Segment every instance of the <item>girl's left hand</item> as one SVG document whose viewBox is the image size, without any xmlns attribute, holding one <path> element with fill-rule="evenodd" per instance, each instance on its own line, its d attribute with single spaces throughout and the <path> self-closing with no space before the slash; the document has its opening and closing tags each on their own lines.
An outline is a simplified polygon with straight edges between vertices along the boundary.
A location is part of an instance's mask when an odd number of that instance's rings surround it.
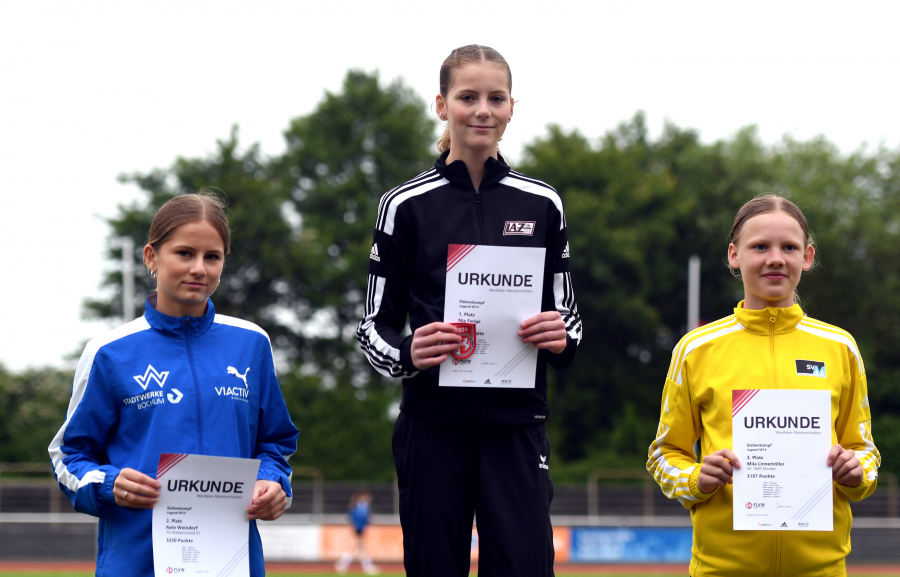
<svg viewBox="0 0 900 577">
<path fill-rule="evenodd" d="M 832 467 L 833 475 L 833 480 L 839 484 L 852 488 L 860 486 L 863 480 L 864 472 L 860 461 L 856 456 L 853 450 L 845 449 L 839 444 L 835 444 L 830 451 L 827 460 L 827 465 Z"/>
<path fill-rule="evenodd" d="M 257 480 L 255 486 L 252 503 L 247 509 L 247 513 L 248 519 L 267 520 L 275 520 L 283 514 L 286 508 L 286 495 L 280 483 L 266 480 Z"/>
<path fill-rule="evenodd" d="M 517 336 L 522 337 L 522 343 L 531 343 L 540 349 L 546 349 L 555 354 L 559 354 L 563 352 L 567 345 L 565 324 L 558 311 L 546 311 L 528 319 L 521 323 Z"/>
</svg>

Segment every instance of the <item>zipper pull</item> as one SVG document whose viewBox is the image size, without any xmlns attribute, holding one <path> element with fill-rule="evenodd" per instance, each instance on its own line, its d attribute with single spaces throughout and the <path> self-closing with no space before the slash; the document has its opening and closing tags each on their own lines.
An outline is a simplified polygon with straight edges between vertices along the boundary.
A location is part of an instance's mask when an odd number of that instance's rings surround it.
<svg viewBox="0 0 900 577">
<path fill-rule="evenodd" d="M 475 189 L 475 203 L 480 203 L 481 201 L 481 194 L 479 190 L 477 189 Z"/>
</svg>

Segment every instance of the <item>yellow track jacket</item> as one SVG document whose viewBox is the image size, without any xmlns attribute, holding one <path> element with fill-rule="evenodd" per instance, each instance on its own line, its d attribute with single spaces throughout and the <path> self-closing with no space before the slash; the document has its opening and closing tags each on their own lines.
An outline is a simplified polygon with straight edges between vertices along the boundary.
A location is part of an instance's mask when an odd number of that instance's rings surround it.
<svg viewBox="0 0 900 577">
<path fill-rule="evenodd" d="M 692 512 L 693 542 L 690 573 L 693 577 L 738 576 L 828 577 L 846 575 L 845 558 L 850 550 L 851 513 L 848 500 L 860 501 L 875 490 L 880 456 L 873 441 L 864 365 L 852 335 L 834 326 L 804 316 L 801 307 L 744 310 L 742 301 L 730 316 L 690 332 L 675 347 L 665 385 L 657 434 L 649 449 L 647 468 L 669 498 L 677 499 Z M 701 470 L 692 449 L 698 438 L 703 456 L 732 446 L 732 389 L 777 389 L 826 389 L 831 391 L 832 441 L 855 451 L 865 471 L 863 483 L 855 489 L 834 483 L 834 532 L 794 531 L 733 531 L 732 486 L 721 487 L 710 494 L 700 493 L 697 482 Z M 817 375 L 798 375 L 795 360 L 824 361 L 824 370 Z"/>
</svg>

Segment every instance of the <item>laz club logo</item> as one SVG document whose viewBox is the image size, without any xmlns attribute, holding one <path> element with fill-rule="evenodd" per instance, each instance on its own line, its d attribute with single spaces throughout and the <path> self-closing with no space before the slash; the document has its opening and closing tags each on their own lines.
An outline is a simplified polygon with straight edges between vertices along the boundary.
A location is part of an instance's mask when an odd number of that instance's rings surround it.
<svg viewBox="0 0 900 577">
<path fill-rule="evenodd" d="M 503 236 L 511 235 L 528 236 L 533 236 L 536 223 L 533 221 L 505 221 Z"/>
</svg>

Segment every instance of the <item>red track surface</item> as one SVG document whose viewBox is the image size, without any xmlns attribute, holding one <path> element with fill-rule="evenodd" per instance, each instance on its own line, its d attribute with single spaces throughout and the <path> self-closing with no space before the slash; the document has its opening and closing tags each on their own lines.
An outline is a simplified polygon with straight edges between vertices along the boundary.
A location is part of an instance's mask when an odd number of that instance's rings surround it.
<svg viewBox="0 0 900 577">
<path fill-rule="evenodd" d="M 687 565 L 673 564 L 644 564 L 640 565 L 632 564 L 555 564 L 556 573 L 597 575 L 610 574 L 624 574 L 645 575 L 649 573 L 680 573 L 687 574 Z M 330 563 L 268 563 L 266 572 L 275 575 L 282 573 L 317 572 L 322 573 L 334 571 L 334 565 Z M 378 566 L 383 573 L 403 573 L 404 570 L 402 564 L 379 564 Z M 363 573 L 358 565 L 353 565 L 347 573 Z M 470 574 L 474 576 L 477 572 L 477 565 L 472 565 Z M 897 574 L 900 574 L 900 568 L 898 568 Z"/>
<path fill-rule="evenodd" d="M 607 574 L 622 574 L 645 575 L 649 573 L 687 573 L 687 566 L 676 564 L 557 564 L 555 568 L 558 573 L 602 575 Z M 0 562 L 0 572 L 31 572 L 74 571 L 93 572 L 96 563 L 79 561 L 67 562 L 40 562 L 22 561 L 20 562 Z M 274 575 L 282 573 L 329 572 L 335 570 L 332 563 L 268 563 L 267 572 Z M 850 565 L 848 569 L 848 575 L 900 575 L 900 565 Z M 403 573 L 403 567 L 399 564 L 384 564 L 379 566 L 383 572 Z M 359 567 L 355 566 L 349 570 L 351 574 L 360 572 Z M 472 566 L 472 574 L 476 573 L 477 567 Z"/>
</svg>

